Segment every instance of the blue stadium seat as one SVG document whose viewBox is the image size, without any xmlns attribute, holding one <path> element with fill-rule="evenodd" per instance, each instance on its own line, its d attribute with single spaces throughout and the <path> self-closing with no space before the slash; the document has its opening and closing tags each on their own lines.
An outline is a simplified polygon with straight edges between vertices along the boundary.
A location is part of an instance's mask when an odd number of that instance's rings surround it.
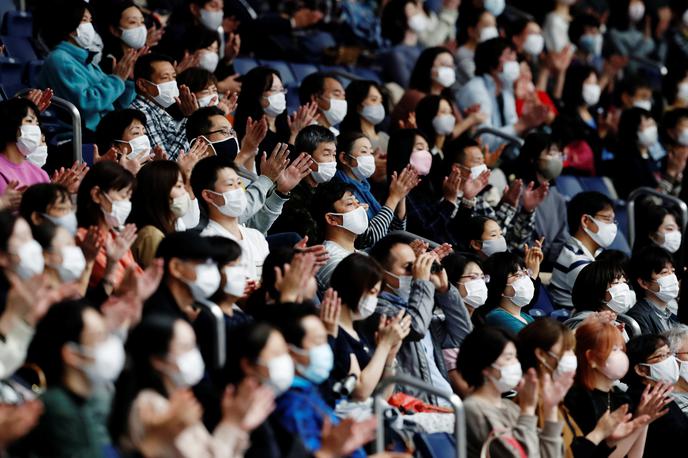
<svg viewBox="0 0 688 458">
<path fill-rule="evenodd" d="M 288 87 L 288 91 L 286 96 L 287 102 L 287 111 L 289 115 L 298 109 L 300 105 L 300 102 L 298 92 L 298 86 L 291 86 L 293 87 Z"/>
<path fill-rule="evenodd" d="M 243 75 L 252 69 L 258 66 L 258 62 L 254 59 L 249 57 L 237 57 L 233 63 L 235 69 L 239 74 Z"/>
<path fill-rule="evenodd" d="M 295 78 L 299 83 L 307 76 L 318 71 L 317 67 L 311 64 L 293 63 L 289 63 L 290 67 Z"/>
<path fill-rule="evenodd" d="M 578 181 L 584 191 L 594 191 L 599 192 L 605 195 L 610 198 L 614 198 L 608 187 L 606 183 L 602 177 L 579 177 Z"/>
<path fill-rule="evenodd" d="M 22 77 L 24 68 L 24 64 L 10 57 L 0 57 L 0 81 L 5 89 L 7 97 L 11 97 L 21 90 L 25 88 L 24 84 L 22 82 Z"/>
<path fill-rule="evenodd" d="M 375 81 L 376 83 L 381 84 L 382 82 L 380 75 L 378 73 L 371 69 L 363 67 L 353 67 L 353 73 L 358 76 L 362 78 L 362 79 Z"/>
<path fill-rule="evenodd" d="M 568 200 L 577 194 L 583 191 L 583 189 L 576 176 L 565 175 L 561 175 L 556 178 L 556 184 L 557 188 L 562 195 Z"/>
<path fill-rule="evenodd" d="M 288 63 L 284 61 L 262 60 L 261 59 L 260 64 L 273 69 L 279 72 L 284 86 L 292 86 L 298 84 Z"/>
<path fill-rule="evenodd" d="M 38 87 L 38 77 L 44 64 L 44 60 L 33 60 L 28 62 L 26 66 L 26 76 L 25 81 L 29 87 Z"/>
<path fill-rule="evenodd" d="M 325 72 L 340 73 L 340 72 L 347 73 L 352 73 L 348 68 L 340 66 L 324 66 L 322 65 L 319 67 L 321 71 Z M 344 76 L 340 74 L 337 74 L 337 77 L 344 87 L 348 86 L 351 81 L 351 79 Z"/>
<path fill-rule="evenodd" d="M 0 39 L 5 46 L 6 52 L 6 56 L 11 57 L 20 61 L 25 62 L 32 60 L 36 60 L 37 56 L 32 44 L 30 38 L 12 36 L 8 35 L 2 35 Z"/>
<path fill-rule="evenodd" d="M 4 16 L 2 30 L 3 34 L 9 35 L 15 37 L 32 38 L 33 23 L 31 12 L 15 11 L 7 11 Z"/>
</svg>

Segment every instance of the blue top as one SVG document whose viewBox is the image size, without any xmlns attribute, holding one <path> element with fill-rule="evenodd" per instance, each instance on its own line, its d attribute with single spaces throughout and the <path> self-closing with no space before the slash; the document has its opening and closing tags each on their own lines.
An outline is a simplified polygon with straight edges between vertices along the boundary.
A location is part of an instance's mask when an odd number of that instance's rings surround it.
<svg viewBox="0 0 688 458">
<path fill-rule="evenodd" d="M 369 220 L 375 217 L 380 211 L 382 207 L 381 205 L 370 191 L 371 188 L 369 183 L 366 179 L 359 181 L 352 178 L 344 171 L 338 168 L 334 178 L 354 187 L 354 194 L 356 198 L 360 203 L 369 205 L 367 212 Z"/>
<path fill-rule="evenodd" d="M 528 324 L 533 323 L 534 318 L 523 312 L 519 312 L 522 319 L 526 320 L 526 324 L 512 315 L 500 307 L 499 307 L 487 314 L 486 318 L 486 322 L 488 325 L 498 327 L 516 334 Z"/>
<path fill-rule="evenodd" d="M 84 125 L 91 130 L 95 130 L 100 120 L 105 114 L 118 108 L 127 108 L 136 97 L 133 81 L 124 81 L 114 75 L 105 74 L 98 65 L 88 62 L 89 51 L 64 40 L 56 46 L 46 59 L 43 67 L 39 76 L 39 85 L 43 88 L 52 88 L 56 96 L 63 98 L 71 102 L 79 109 Z"/>
<path fill-rule="evenodd" d="M 339 424 L 340 420 L 336 416 L 333 409 L 329 407 L 322 397 L 316 385 L 309 381 L 297 375 L 293 380 L 291 388 L 277 399 L 276 408 L 273 415 L 288 432 L 298 435 L 308 450 L 314 452 L 321 448 L 321 435 L 324 417 L 328 417 L 333 426 Z M 365 452 L 361 447 L 349 456 L 356 458 L 363 458 L 367 456 Z"/>
</svg>

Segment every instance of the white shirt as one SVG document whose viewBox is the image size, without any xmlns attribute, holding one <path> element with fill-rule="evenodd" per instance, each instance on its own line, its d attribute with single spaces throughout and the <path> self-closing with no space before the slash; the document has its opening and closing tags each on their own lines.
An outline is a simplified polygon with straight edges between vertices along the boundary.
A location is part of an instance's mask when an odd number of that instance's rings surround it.
<svg viewBox="0 0 688 458">
<path fill-rule="evenodd" d="M 260 280 L 264 261 L 269 253 L 269 247 L 264 235 L 257 230 L 246 227 L 240 224 L 239 228 L 241 235 L 241 240 L 237 239 L 234 235 L 217 222 L 210 220 L 208 224 L 201 234 L 203 236 L 220 236 L 228 238 L 238 243 L 242 249 L 242 253 L 239 264 L 244 268 L 248 279 L 253 280 Z"/>
<path fill-rule="evenodd" d="M 334 241 L 324 240 L 323 245 L 329 255 L 328 261 L 317 272 L 316 276 L 319 292 L 322 293 L 328 288 L 331 277 L 338 264 L 345 258 L 356 251 L 349 251 Z"/>
<path fill-rule="evenodd" d="M 579 273 L 585 266 L 596 260 L 595 257 L 576 237 L 571 237 L 563 246 L 561 251 L 553 267 L 552 278 L 550 285 L 550 290 L 553 301 L 557 306 L 564 307 L 573 307 L 571 297 L 572 289 Z"/>
</svg>

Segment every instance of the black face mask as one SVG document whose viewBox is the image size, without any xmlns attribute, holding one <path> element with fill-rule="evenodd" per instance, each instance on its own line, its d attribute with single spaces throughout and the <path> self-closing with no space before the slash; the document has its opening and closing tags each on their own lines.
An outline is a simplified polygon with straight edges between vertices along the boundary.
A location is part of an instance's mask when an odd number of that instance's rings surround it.
<svg viewBox="0 0 688 458">
<path fill-rule="evenodd" d="M 230 137 L 226 139 L 216 142 L 211 143 L 212 148 L 215 150 L 217 156 L 234 161 L 237 156 L 239 151 L 239 147 L 238 140 L 234 137 Z"/>
</svg>

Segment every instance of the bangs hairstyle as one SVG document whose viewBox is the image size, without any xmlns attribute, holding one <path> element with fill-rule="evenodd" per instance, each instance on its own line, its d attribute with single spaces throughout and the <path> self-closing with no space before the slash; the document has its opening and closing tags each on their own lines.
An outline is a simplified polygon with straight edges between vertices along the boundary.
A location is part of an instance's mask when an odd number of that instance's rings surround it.
<svg viewBox="0 0 688 458">
<path fill-rule="evenodd" d="M 392 151 L 395 153 L 388 155 L 387 164 L 387 176 L 389 180 L 393 172 L 400 173 L 409 164 L 410 158 L 415 142 L 416 136 L 419 136 L 428 141 L 424 134 L 419 129 L 399 129 L 392 134 L 389 140 L 388 151 Z"/>
<path fill-rule="evenodd" d="M 655 244 L 651 237 L 656 235 L 660 226 L 664 223 L 664 219 L 669 215 L 673 216 L 678 226 L 678 230 L 682 232 L 683 229 L 681 216 L 676 208 L 657 205 L 650 201 L 643 205 L 639 206 L 640 213 L 640 217 L 636 219 L 636 236 L 633 248 L 635 252 L 641 247 Z"/>
<path fill-rule="evenodd" d="M 103 220 L 104 216 L 100 206 L 91 198 L 91 190 L 97 186 L 104 195 L 111 190 L 119 191 L 128 188 L 135 190 L 136 180 L 133 174 L 118 164 L 112 161 L 102 161 L 93 165 L 86 174 L 79 187 L 77 194 L 77 205 L 76 214 L 79 227 L 84 227 L 97 226 Z"/>
<path fill-rule="evenodd" d="M 601 311 L 605 305 L 605 296 L 610 284 L 621 277 L 625 277 L 629 281 L 621 263 L 613 259 L 609 258 L 590 263 L 581 270 L 574 283 L 572 290 L 572 302 L 574 307 L 577 312 L 584 311 Z"/>
<path fill-rule="evenodd" d="M 170 207 L 170 193 L 175 186 L 180 176 L 185 183 L 186 180 L 184 174 L 176 161 L 153 161 L 143 166 L 137 175 L 138 185 L 131 198 L 132 209 L 127 222 L 136 224 L 139 229 L 149 225 L 155 227 L 166 235 L 175 231 L 175 224 L 177 219 Z"/>
<path fill-rule="evenodd" d="M 367 80 L 357 80 L 352 82 L 346 87 L 347 113 L 339 128 L 342 134 L 354 131 L 361 131 L 361 118 L 359 112 L 362 108 L 362 104 L 369 94 L 371 88 L 376 88 L 382 97 L 382 103 L 388 113 L 386 99 L 381 87 L 375 81 Z"/>
<path fill-rule="evenodd" d="M 31 111 L 38 119 L 38 123 L 40 127 L 40 112 L 33 102 L 25 98 L 15 97 L 0 103 L 0 118 L 2 121 L 0 124 L 0 151 L 5 150 L 9 144 L 16 143 L 23 118 L 27 116 Z"/>
<path fill-rule="evenodd" d="M 205 69 L 198 67 L 191 67 L 177 75 L 176 80 L 179 86 L 184 85 L 188 86 L 190 91 L 194 93 L 204 90 L 213 85 L 217 86 L 218 82 L 214 74 Z"/>
<path fill-rule="evenodd" d="M 263 94 L 271 89 L 274 77 L 278 78 L 282 81 L 281 74 L 277 71 L 271 68 L 263 66 L 259 66 L 252 69 L 241 78 L 242 84 L 237 103 L 238 103 L 233 123 L 239 139 L 243 139 L 245 134 L 247 121 L 249 117 L 255 120 L 261 119 L 264 115 L 263 105 L 262 107 Z M 280 133 L 284 131 L 285 125 L 288 131 L 287 117 L 288 115 L 288 110 L 286 110 L 276 118 L 277 128 Z"/>
<path fill-rule="evenodd" d="M 229 168 L 238 173 L 238 169 L 234 163 L 220 156 L 210 156 L 199 161 L 193 168 L 190 181 L 194 194 L 198 201 L 199 206 L 203 215 L 207 217 L 209 213 L 209 208 L 208 204 L 202 196 L 202 191 L 207 190 L 214 191 L 218 177 L 219 171 L 225 168 Z"/>
<path fill-rule="evenodd" d="M 635 252 L 631 259 L 629 269 L 634 288 L 640 297 L 645 297 L 645 290 L 640 285 L 638 280 L 641 279 L 647 282 L 652 281 L 652 275 L 660 273 L 667 266 L 673 267 L 673 260 L 671 254 L 659 246 L 653 245 L 648 245 Z"/>
<path fill-rule="evenodd" d="M 478 309 L 484 316 L 500 304 L 504 290 L 507 285 L 507 280 L 509 276 L 514 274 L 520 270 L 525 269 L 525 265 L 522 257 L 517 254 L 506 251 L 494 254 L 488 258 L 484 263 L 485 269 L 485 274 L 490 275 L 490 282 L 487 284 L 488 288 L 488 297 L 484 306 Z"/>
<path fill-rule="evenodd" d="M 488 326 L 474 329 L 465 339 L 461 345 L 461 350 L 458 355 L 457 362 L 457 369 L 469 386 L 476 389 L 481 387 L 485 381 L 484 370 L 491 367 L 500 356 L 509 342 L 515 343 L 512 335 L 507 331 L 500 328 Z"/>
<path fill-rule="evenodd" d="M 453 55 L 447 48 L 438 46 L 424 49 L 418 58 L 411 74 L 409 84 L 409 89 L 415 89 L 426 94 L 430 93 L 432 84 L 432 70 L 435 59 L 442 54 L 449 54 L 454 61 Z"/>
<path fill-rule="evenodd" d="M 354 148 L 355 143 L 359 140 L 368 137 L 359 131 L 352 131 L 346 133 L 340 134 L 337 138 L 337 162 L 341 164 L 340 153 L 344 152 L 344 155 L 350 158 Z"/>
<path fill-rule="evenodd" d="M 591 391 L 594 389 L 595 371 L 590 364 L 594 362 L 598 365 L 603 365 L 611 353 L 614 346 L 618 346 L 625 351 L 626 346 L 622 334 L 614 324 L 597 320 L 584 321 L 575 331 L 576 346 L 576 354 L 578 362 L 576 373 L 576 382 Z"/>
<path fill-rule="evenodd" d="M 429 95 L 420 100 L 415 109 L 417 122 L 417 126 L 420 131 L 424 133 L 426 138 L 429 139 L 429 147 L 432 148 L 435 146 L 435 140 L 438 134 L 435 129 L 433 122 L 434 118 L 437 116 L 440 106 L 442 100 L 445 100 L 452 109 L 452 102 L 448 97 L 441 95 Z M 445 137 L 450 138 L 452 134 L 450 134 Z"/>
<path fill-rule="evenodd" d="M 49 208 L 57 203 L 64 202 L 71 202 L 71 197 L 67 188 L 59 184 L 49 183 L 40 183 L 31 186 L 26 189 L 22 195 L 19 211 L 20 215 L 31 225 L 33 225 L 32 214 L 35 212 L 41 214 L 47 213 Z"/>
<path fill-rule="evenodd" d="M 482 263 L 477 255 L 470 253 L 455 253 L 453 252 L 444 258 L 441 263 L 447 273 L 448 280 L 450 284 L 455 285 L 458 283 L 461 277 L 470 263 L 474 263 L 483 271 Z"/>
<path fill-rule="evenodd" d="M 146 131 L 147 119 L 144 113 L 135 109 L 124 109 L 109 112 L 101 119 L 96 129 L 96 143 L 100 152 L 106 152 L 110 148 L 123 139 L 124 134 L 127 128 L 136 120 L 140 122 L 144 129 L 144 135 L 148 135 Z"/>
<path fill-rule="evenodd" d="M 359 304 L 364 295 L 383 279 L 383 270 L 379 263 L 374 259 L 367 255 L 359 253 L 353 253 L 345 258 L 338 264 L 333 273 L 329 285 L 333 290 L 337 292 L 343 304 L 355 313 L 359 311 Z"/>
<path fill-rule="evenodd" d="M 562 354 L 567 351 L 572 351 L 575 347 L 575 337 L 572 331 L 566 327 L 563 323 L 551 318 L 541 318 L 527 325 L 519 332 L 517 342 L 518 356 L 524 372 L 530 368 L 538 368 L 540 363 L 535 354 L 535 350 L 538 348 L 545 352 L 549 352 L 552 348 L 560 339 L 562 342 Z"/>
</svg>

